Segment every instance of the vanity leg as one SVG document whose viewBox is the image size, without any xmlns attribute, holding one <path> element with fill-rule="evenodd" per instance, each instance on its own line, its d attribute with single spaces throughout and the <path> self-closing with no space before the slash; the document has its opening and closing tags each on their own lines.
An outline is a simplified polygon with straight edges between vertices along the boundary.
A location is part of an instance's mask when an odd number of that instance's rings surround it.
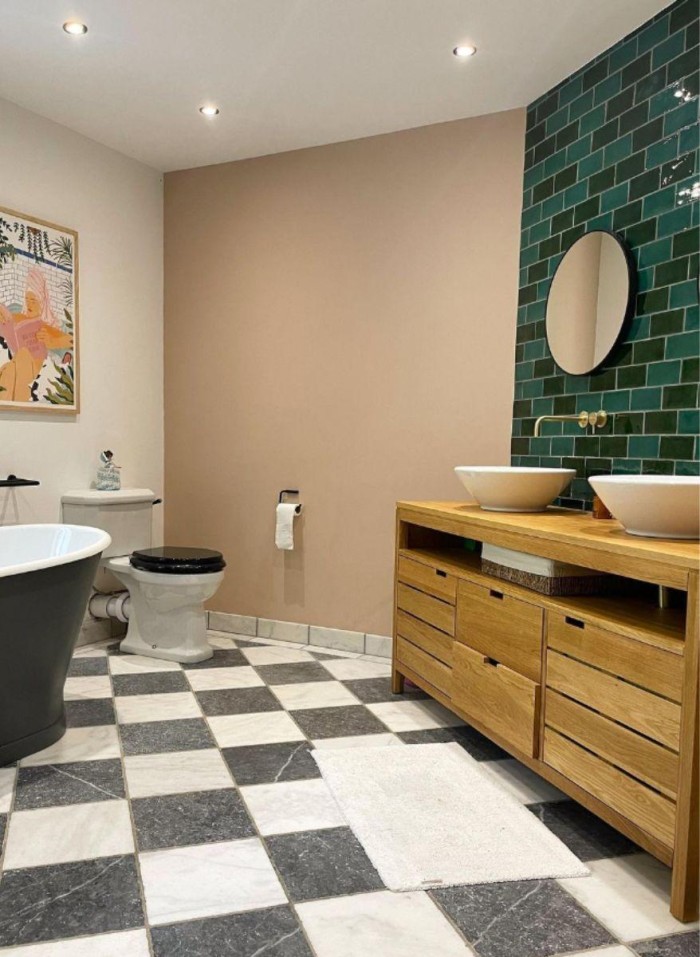
<svg viewBox="0 0 700 957">
<path fill-rule="evenodd" d="M 698 726 L 699 672 L 698 628 L 700 624 L 699 605 L 699 572 L 691 572 L 689 578 L 687 619 L 685 639 L 683 694 L 681 720 L 679 780 L 671 894 L 671 913 L 680 921 L 688 922 L 698 919 L 699 871 L 699 843 Z"/>
<path fill-rule="evenodd" d="M 392 668 L 391 689 L 393 694 L 402 694 L 404 690 L 405 679 L 403 675 L 393 667 Z"/>
</svg>

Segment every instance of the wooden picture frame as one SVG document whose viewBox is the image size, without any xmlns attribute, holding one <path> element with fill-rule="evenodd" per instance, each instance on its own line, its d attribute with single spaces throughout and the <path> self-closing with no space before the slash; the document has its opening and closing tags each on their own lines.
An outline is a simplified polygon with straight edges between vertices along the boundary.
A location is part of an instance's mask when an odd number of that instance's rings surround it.
<svg viewBox="0 0 700 957">
<path fill-rule="evenodd" d="M 0 411 L 40 413 L 55 415 L 77 415 L 80 410 L 79 367 L 79 275 L 78 234 L 75 230 L 7 208 L 0 207 Z"/>
</svg>

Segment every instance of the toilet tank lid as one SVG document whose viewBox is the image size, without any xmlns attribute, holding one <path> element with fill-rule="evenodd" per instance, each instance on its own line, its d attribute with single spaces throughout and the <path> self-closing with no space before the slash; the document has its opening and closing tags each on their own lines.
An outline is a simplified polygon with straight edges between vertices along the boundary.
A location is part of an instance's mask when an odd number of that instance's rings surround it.
<svg viewBox="0 0 700 957">
<path fill-rule="evenodd" d="M 103 505 L 118 505 L 144 503 L 153 503 L 156 494 L 151 490 L 146 488 L 130 489 L 125 488 L 115 491 L 103 491 L 95 489 L 86 489 L 72 490 L 64 493 L 61 500 L 63 504 L 72 504 L 98 506 Z"/>
</svg>

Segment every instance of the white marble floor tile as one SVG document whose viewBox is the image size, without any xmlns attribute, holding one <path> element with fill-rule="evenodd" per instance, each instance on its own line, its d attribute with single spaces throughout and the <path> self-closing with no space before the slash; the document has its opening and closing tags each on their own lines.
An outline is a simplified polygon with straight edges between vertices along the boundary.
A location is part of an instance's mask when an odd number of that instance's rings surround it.
<svg viewBox="0 0 700 957">
<path fill-rule="evenodd" d="M 145 929 L 141 929 L 93 936 L 13 947 L 1 950 L 3 957 L 126 957 L 149 957 L 148 939 Z"/>
<path fill-rule="evenodd" d="M 109 657 L 110 672 L 114 675 L 127 675 L 166 671 L 179 671 L 181 666 L 177 662 L 137 655 L 124 654 Z"/>
<path fill-rule="evenodd" d="M 374 734 L 321 739 L 317 739 L 312 742 L 315 749 L 353 748 L 356 747 L 379 747 L 403 745 L 403 741 L 395 735 L 389 732 Z"/>
<path fill-rule="evenodd" d="M 11 767 L 0 768 L 0 814 L 4 814 L 9 813 L 12 799 L 14 786 L 16 775 L 16 768 Z"/>
<path fill-rule="evenodd" d="M 201 712 L 197 700 L 192 692 L 176 692 L 171 693 L 117 696 L 114 701 L 118 723 L 125 724 L 143 722 L 148 722 L 201 717 Z"/>
<path fill-rule="evenodd" d="M 300 648 L 265 645 L 267 646 L 241 647 L 242 652 L 251 665 L 262 665 L 282 663 L 306 662 L 315 660 L 312 655 Z"/>
<path fill-rule="evenodd" d="M 428 896 L 422 892 L 391 893 L 387 890 L 373 893 L 334 898 L 298 904 L 296 908 L 305 930 L 318 957 L 357 957 L 361 955 L 375 955 L 383 957 L 473 957 L 474 953 Z"/>
<path fill-rule="evenodd" d="M 671 870 L 645 852 L 632 855 L 586 862 L 591 872 L 590 876 L 576 879 L 563 879 L 558 882 L 568 891 L 620 940 L 630 941 L 688 931 L 698 927 L 698 923 L 682 924 L 669 913 Z"/>
<path fill-rule="evenodd" d="M 111 682 L 108 675 L 98 675 L 100 676 L 68 677 L 66 680 L 64 690 L 64 697 L 65 701 L 104 698 L 110 698 L 112 695 Z"/>
<path fill-rule="evenodd" d="M 301 740 L 305 737 L 293 720 L 284 710 L 269 712 L 208 717 L 209 725 L 219 747 L 229 747 L 275 743 Z"/>
<path fill-rule="evenodd" d="M 87 657 L 107 657 L 107 646 L 112 642 L 102 642 L 100 643 L 81 646 L 76 648 L 72 657 L 80 658 Z"/>
<path fill-rule="evenodd" d="M 193 690 L 198 691 L 253 687 L 262 686 L 264 683 L 252 666 L 238 666 L 234 667 L 208 668 L 186 670 L 184 672 Z"/>
<path fill-rule="evenodd" d="M 389 676 L 391 667 L 385 663 L 374 662 L 358 658 L 350 660 L 339 660 L 335 661 L 324 660 L 320 663 L 338 680 L 368 679 Z"/>
<path fill-rule="evenodd" d="M 507 759 L 499 761 L 480 762 L 480 767 L 497 779 L 500 784 L 516 798 L 524 804 L 529 804 L 552 801 L 567 800 L 567 796 L 562 792 L 515 759 Z"/>
<path fill-rule="evenodd" d="M 319 682 L 302 682 L 283 685 L 269 686 L 286 709 L 291 711 L 301 709 L 308 709 L 359 704 L 359 699 L 339 681 L 321 681 Z"/>
<path fill-rule="evenodd" d="M 147 797 L 157 795 L 201 791 L 233 787 L 229 771 L 219 751 L 213 748 L 199 750 L 128 756 L 124 757 L 124 766 L 130 798 Z"/>
<path fill-rule="evenodd" d="M 113 800 L 14 812 L 10 818 L 3 866 L 5 870 L 40 866 L 124 854 L 133 853 L 134 845 L 128 803 L 124 800 Z"/>
<path fill-rule="evenodd" d="M 385 702 L 367 705 L 368 709 L 385 724 L 392 732 L 399 732 L 430 729 L 431 728 L 459 726 L 465 724 L 461 719 L 437 702 L 431 699 L 409 701 Z"/>
<path fill-rule="evenodd" d="M 315 779 L 241 787 L 241 793 L 261 834 L 267 835 L 345 826 L 347 822 L 325 782 L 320 777 Z"/>
<path fill-rule="evenodd" d="M 151 924 L 162 924 L 202 917 L 265 908 L 286 903 L 287 899 L 270 861 L 259 839 L 253 838 L 238 841 L 208 844 L 144 853 L 139 856 L 148 916 Z"/>
<path fill-rule="evenodd" d="M 24 758 L 20 762 L 22 766 L 31 766 L 116 758 L 120 756 L 118 736 L 116 726 L 112 725 L 68 728 L 63 737 L 50 747 Z"/>
</svg>

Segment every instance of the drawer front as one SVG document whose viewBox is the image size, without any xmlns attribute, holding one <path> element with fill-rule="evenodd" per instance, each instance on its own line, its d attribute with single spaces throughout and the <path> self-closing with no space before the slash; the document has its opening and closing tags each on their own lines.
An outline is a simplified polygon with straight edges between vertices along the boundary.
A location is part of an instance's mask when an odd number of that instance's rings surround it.
<svg viewBox="0 0 700 957">
<path fill-rule="evenodd" d="M 404 639 L 400 637 L 397 640 L 397 659 L 400 665 L 402 663 L 422 677 L 445 695 L 449 697 L 451 678 L 451 669 L 439 661 Z"/>
<path fill-rule="evenodd" d="M 417 589 L 454 604 L 456 599 L 457 585 L 457 580 L 454 576 L 434 567 L 420 563 L 404 557 L 400 557 L 398 563 L 398 576 L 399 580 Z"/>
<path fill-rule="evenodd" d="M 461 580 L 458 589 L 456 638 L 470 647 L 518 672 L 536 682 L 540 682 L 543 617 L 542 607 L 509 596 L 496 587 L 489 588 Z"/>
<path fill-rule="evenodd" d="M 525 754 L 536 756 L 536 730 L 539 707 L 539 685 L 501 664 L 490 663 L 487 657 L 456 642 L 453 651 L 453 660 L 451 698 L 456 706 Z"/>
<path fill-rule="evenodd" d="M 680 722 L 680 706 L 618 678 L 554 651 L 548 649 L 547 660 L 547 686 L 654 740 L 678 752 L 679 746 Z"/>
<path fill-rule="evenodd" d="M 676 797 L 678 773 L 678 755 L 673 752 L 605 717 L 547 688 L 545 699 L 545 726 L 560 732 L 615 766 L 639 779 L 672 799 Z"/>
<path fill-rule="evenodd" d="M 573 617 L 550 611 L 547 624 L 547 646 L 575 658 L 677 702 L 681 700 L 683 657 L 601 628 Z"/>
<path fill-rule="evenodd" d="M 669 847 L 674 845 L 675 804 L 664 797 L 551 729 L 546 728 L 544 738 L 544 762 L 630 820 Z"/>
<path fill-rule="evenodd" d="M 424 622 L 433 626 L 449 635 L 454 635 L 455 623 L 455 607 L 400 582 L 397 587 L 397 602 L 398 608 L 405 611 Z"/>
<path fill-rule="evenodd" d="M 397 613 L 396 627 L 398 636 L 407 640 L 449 666 L 452 662 L 453 639 L 448 635 L 415 618 L 400 609 Z"/>
</svg>

